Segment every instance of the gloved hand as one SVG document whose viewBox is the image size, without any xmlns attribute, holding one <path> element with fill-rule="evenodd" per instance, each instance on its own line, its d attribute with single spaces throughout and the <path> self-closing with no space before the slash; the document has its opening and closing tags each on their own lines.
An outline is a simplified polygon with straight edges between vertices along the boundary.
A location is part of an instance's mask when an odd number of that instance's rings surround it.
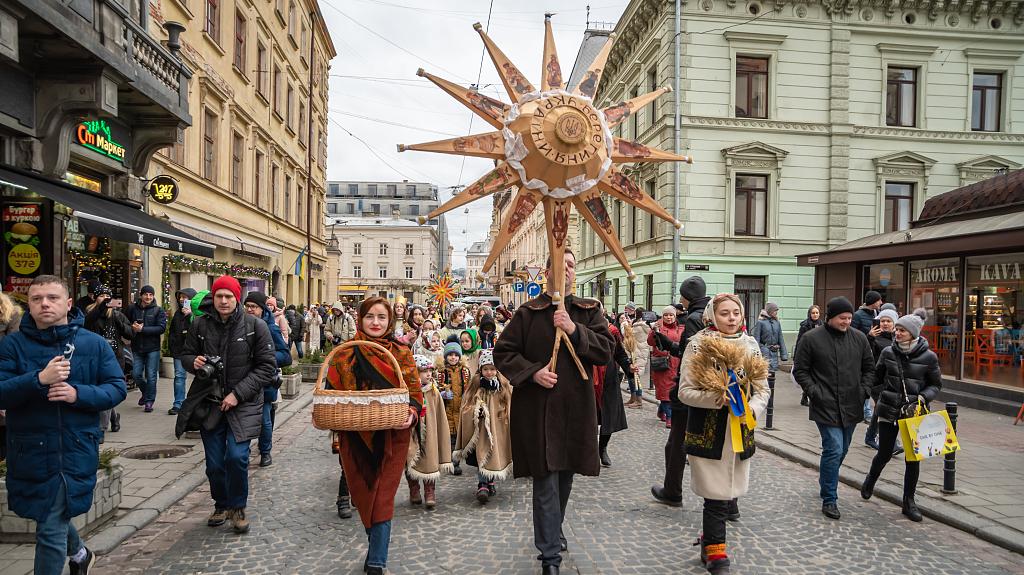
<svg viewBox="0 0 1024 575">
<path fill-rule="evenodd" d="M 446 390 L 441 392 L 441 396 L 443 400 L 451 400 L 455 397 L 453 392 L 449 390 Z"/>
</svg>

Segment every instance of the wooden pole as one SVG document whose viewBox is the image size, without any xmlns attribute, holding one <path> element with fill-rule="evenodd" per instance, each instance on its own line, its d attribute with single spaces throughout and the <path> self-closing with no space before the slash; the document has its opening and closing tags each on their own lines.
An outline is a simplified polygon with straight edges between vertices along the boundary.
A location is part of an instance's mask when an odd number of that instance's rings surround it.
<svg viewBox="0 0 1024 575">
<path fill-rule="evenodd" d="M 545 219 L 548 225 L 547 229 L 549 252 L 551 260 L 550 274 L 547 279 L 551 282 L 552 302 L 556 308 L 562 305 L 562 294 L 565 290 L 565 253 L 571 204 L 569 200 L 544 197 L 543 202 L 545 213 Z M 589 380 L 586 370 L 576 353 L 568 335 L 561 328 L 556 328 L 555 340 L 549 370 L 556 371 L 558 354 L 563 341 L 585 381 Z"/>
</svg>

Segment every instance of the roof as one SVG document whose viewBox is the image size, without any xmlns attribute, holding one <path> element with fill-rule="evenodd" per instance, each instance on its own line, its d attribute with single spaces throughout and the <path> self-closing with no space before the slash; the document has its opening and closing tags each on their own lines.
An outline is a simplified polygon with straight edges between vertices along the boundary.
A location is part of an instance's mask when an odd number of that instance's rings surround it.
<svg viewBox="0 0 1024 575">
<path fill-rule="evenodd" d="M 586 30 L 575 61 L 566 89 L 567 91 L 572 92 L 581 80 L 583 75 L 597 56 L 606 43 L 610 40 L 610 30 L 601 30 L 589 29 Z"/>
<path fill-rule="evenodd" d="M 467 251 L 467 255 L 472 254 L 487 254 L 489 251 L 488 241 L 477 241 L 470 245 Z"/>
<path fill-rule="evenodd" d="M 1001 174 L 933 197 L 927 200 L 915 225 L 931 220 L 956 218 L 961 219 L 969 214 L 973 215 L 996 210 L 1004 211 L 1007 207 L 1015 205 L 1024 205 L 1024 168 Z"/>
<path fill-rule="evenodd" d="M 866 261 L 882 261 L 887 259 L 920 258 L 981 251 L 1018 250 L 1024 243 L 1024 209 L 1013 212 L 932 224 L 924 224 L 913 229 L 878 234 L 857 239 L 827 251 L 798 256 L 798 265 L 820 265 L 834 263 Z"/>
<path fill-rule="evenodd" d="M 385 227 L 432 228 L 435 226 L 429 225 L 420 226 L 417 222 L 404 218 L 380 217 L 350 216 L 342 217 L 329 217 L 328 226 L 347 227 Z"/>
</svg>

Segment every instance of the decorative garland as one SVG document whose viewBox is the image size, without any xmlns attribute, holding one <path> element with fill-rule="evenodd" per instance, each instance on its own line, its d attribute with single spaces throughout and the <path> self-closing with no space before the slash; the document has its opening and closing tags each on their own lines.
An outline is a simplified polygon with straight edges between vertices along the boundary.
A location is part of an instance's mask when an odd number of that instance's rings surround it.
<svg viewBox="0 0 1024 575">
<path fill-rule="evenodd" d="M 237 278 L 255 278 L 270 281 L 272 276 L 271 272 L 263 268 L 197 258 L 178 254 L 163 256 L 162 273 L 162 305 L 166 310 L 170 310 L 171 286 L 171 273 L 176 272 L 188 272 L 205 273 L 209 275 L 227 275 Z M 268 286 L 271 292 L 273 286 Z"/>
</svg>

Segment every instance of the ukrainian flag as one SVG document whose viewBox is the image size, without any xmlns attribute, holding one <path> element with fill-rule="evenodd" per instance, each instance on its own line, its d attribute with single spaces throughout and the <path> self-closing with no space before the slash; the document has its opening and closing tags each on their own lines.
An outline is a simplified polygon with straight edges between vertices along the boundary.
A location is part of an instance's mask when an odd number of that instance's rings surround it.
<svg viewBox="0 0 1024 575">
<path fill-rule="evenodd" d="M 304 264 L 304 260 L 308 257 L 306 253 L 306 249 L 304 247 L 299 253 L 295 261 L 294 266 L 294 275 L 299 276 L 303 276 Z"/>
</svg>

